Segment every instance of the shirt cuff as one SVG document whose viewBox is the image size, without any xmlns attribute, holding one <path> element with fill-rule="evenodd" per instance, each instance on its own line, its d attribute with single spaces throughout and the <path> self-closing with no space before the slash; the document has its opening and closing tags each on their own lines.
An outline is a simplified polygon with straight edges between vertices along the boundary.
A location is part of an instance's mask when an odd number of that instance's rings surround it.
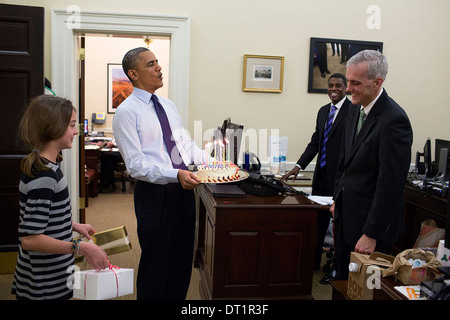
<svg viewBox="0 0 450 320">
<path fill-rule="evenodd" d="M 178 182 L 178 178 L 177 177 L 179 169 L 166 169 L 165 171 L 165 175 L 168 183 L 176 183 Z"/>
</svg>

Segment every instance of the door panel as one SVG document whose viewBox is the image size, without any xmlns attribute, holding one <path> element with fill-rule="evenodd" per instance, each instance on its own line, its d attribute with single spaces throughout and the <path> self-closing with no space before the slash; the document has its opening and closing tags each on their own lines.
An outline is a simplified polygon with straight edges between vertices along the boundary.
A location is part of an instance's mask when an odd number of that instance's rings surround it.
<svg viewBox="0 0 450 320">
<path fill-rule="evenodd" d="M 30 100 L 36 96 L 44 93 L 44 53 L 43 49 L 44 29 L 44 8 L 0 4 L 0 88 L 2 88 L 2 102 L 0 106 L 0 113 L 3 121 L 0 127 L 0 134 L 2 141 L 0 148 L 0 251 L 16 251 L 18 240 L 17 232 L 19 217 L 19 194 L 18 187 L 20 179 L 20 161 L 28 152 L 19 144 L 17 136 L 17 127 L 22 115 Z"/>
</svg>

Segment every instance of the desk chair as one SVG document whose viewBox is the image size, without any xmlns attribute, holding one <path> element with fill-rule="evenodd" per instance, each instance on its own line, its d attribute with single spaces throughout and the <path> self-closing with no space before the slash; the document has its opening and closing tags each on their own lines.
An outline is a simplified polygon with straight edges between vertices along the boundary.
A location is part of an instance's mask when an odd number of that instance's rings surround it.
<svg viewBox="0 0 450 320">
<path fill-rule="evenodd" d="M 126 191 L 126 181 L 133 183 L 135 182 L 135 179 L 129 176 L 127 172 L 125 163 L 123 162 L 119 162 L 114 165 L 114 171 L 119 173 L 120 175 L 119 179 L 121 180 L 122 184 L 122 192 Z"/>
</svg>

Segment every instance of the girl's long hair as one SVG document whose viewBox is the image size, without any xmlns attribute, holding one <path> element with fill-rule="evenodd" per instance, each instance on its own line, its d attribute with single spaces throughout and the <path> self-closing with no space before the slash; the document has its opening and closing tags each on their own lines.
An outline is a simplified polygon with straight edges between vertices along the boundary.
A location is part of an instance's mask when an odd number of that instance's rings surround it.
<svg viewBox="0 0 450 320">
<path fill-rule="evenodd" d="M 63 136 L 69 126 L 72 114 L 75 109 L 71 102 L 67 99 L 48 95 L 41 95 L 32 100 L 25 112 L 19 124 L 19 132 L 18 136 L 26 145 L 31 152 L 21 160 L 21 169 L 23 173 L 33 178 L 36 173 L 49 169 L 47 160 L 39 155 L 40 150 L 49 142 Z M 62 162 L 62 155 L 58 154 L 57 162 Z"/>
</svg>

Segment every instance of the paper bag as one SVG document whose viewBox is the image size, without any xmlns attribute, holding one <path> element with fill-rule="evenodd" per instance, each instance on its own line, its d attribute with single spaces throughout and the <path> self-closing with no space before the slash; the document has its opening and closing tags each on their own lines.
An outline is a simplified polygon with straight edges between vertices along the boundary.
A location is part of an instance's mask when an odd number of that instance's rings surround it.
<svg viewBox="0 0 450 320">
<path fill-rule="evenodd" d="M 414 285 L 419 284 L 423 281 L 433 280 L 439 273 L 437 267 L 441 265 L 432 252 L 416 249 L 408 249 L 398 254 L 394 259 L 392 267 L 387 270 L 387 275 L 393 275 L 405 285 Z M 419 259 L 427 262 L 424 266 L 415 268 L 409 263 L 409 259 Z"/>
<path fill-rule="evenodd" d="M 350 268 L 347 290 L 347 295 L 353 300 L 371 300 L 373 296 L 373 289 L 380 285 L 381 277 L 385 276 L 386 270 L 392 266 L 393 257 L 379 252 L 375 252 L 370 255 L 366 255 L 354 252 L 351 252 L 350 265 L 354 264 L 355 269 Z"/>
<path fill-rule="evenodd" d="M 134 270 L 125 268 L 111 267 L 111 268 L 98 271 L 94 270 L 80 271 L 75 271 L 75 281 L 73 294 L 73 298 L 88 300 L 104 300 L 134 293 L 133 292 L 134 284 Z"/>
<path fill-rule="evenodd" d="M 125 226 L 119 227 L 103 231 L 91 235 L 94 243 L 104 250 L 108 256 L 119 253 L 131 250 L 132 249 L 132 245 L 128 238 L 128 234 Z M 82 256 L 78 256 L 74 259 L 76 263 L 80 262 L 84 259 Z M 88 240 L 86 238 L 82 238 L 83 242 Z M 89 242 L 92 242 L 90 239 Z"/>
</svg>

